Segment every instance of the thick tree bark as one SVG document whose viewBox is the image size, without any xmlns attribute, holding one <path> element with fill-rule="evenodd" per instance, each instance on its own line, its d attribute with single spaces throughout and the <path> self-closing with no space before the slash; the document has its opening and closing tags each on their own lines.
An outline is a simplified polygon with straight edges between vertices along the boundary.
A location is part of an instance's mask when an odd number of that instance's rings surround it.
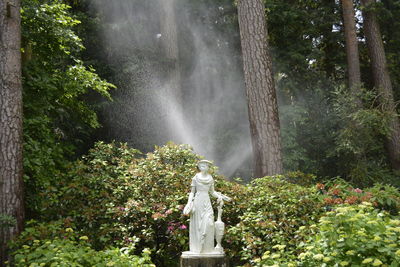
<svg viewBox="0 0 400 267">
<path fill-rule="evenodd" d="M 173 95 L 178 104 L 182 105 L 182 100 L 181 77 L 179 61 L 179 52 L 177 30 L 177 25 L 175 13 L 175 8 L 176 0 L 159 0 L 161 9 L 161 41 L 164 51 L 165 55 L 167 59 L 174 63 L 174 67 L 169 70 L 168 85 L 169 93 Z"/>
<path fill-rule="evenodd" d="M 238 13 L 242 50 L 244 74 L 248 106 L 248 110 L 255 166 L 254 173 L 255 177 L 260 177 L 268 175 L 273 175 L 282 173 L 282 163 L 280 133 L 280 126 L 275 86 L 272 70 L 272 64 L 269 52 L 267 25 L 264 10 L 264 5 L 262 0 L 238 0 Z"/>
<path fill-rule="evenodd" d="M 354 95 L 358 105 L 361 106 L 361 102 L 357 96 L 360 92 L 361 88 L 361 81 L 360 66 L 357 35 L 356 28 L 355 15 L 353 1 L 351 0 L 341 0 L 342 6 L 343 18 L 344 30 L 346 45 L 347 64 L 348 70 L 348 80 L 350 92 Z"/>
<path fill-rule="evenodd" d="M 371 62 L 374 84 L 376 88 L 379 92 L 381 97 L 381 102 L 387 110 L 396 114 L 396 109 L 394 101 L 392 85 L 387 65 L 385 53 L 378 21 L 376 15 L 372 10 L 368 10 L 371 4 L 375 4 L 375 0 L 361 0 L 361 2 L 364 7 L 363 13 L 364 23 L 364 31 Z M 388 138 L 386 146 L 389 154 L 389 158 L 393 169 L 400 170 L 400 125 L 398 117 L 394 116 L 390 122 L 390 126 L 391 132 Z"/>
<path fill-rule="evenodd" d="M 22 165 L 22 95 L 21 72 L 21 60 L 20 45 L 21 39 L 20 32 L 20 0 L 9 0 L 7 1 L 0 1 L 0 215 L 13 217 L 18 222 L 14 225 L 10 225 L 0 228 L 0 266 L 4 266 L 4 261 L 8 260 L 6 243 L 21 231 L 24 217 L 23 198 Z"/>
</svg>

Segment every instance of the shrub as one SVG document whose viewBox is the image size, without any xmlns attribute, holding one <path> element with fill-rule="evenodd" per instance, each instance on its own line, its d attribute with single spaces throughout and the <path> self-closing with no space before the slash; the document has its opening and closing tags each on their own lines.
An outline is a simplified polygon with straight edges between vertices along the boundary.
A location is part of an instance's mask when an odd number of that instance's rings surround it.
<svg viewBox="0 0 400 267">
<path fill-rule="evenodd" d="M 64 181 L 60 188 L 50 188 L 43 193 L 51 200 L 43 208 L 42 219 L 71 218 L 82 234 L 88 236 L 95 249 L 102 249 L 108 246 L 124 247 L 134 243 L 139 250 L 149 248 L 153 253 L 154 262 L 161 266 L 172 266 L 176 265 L 181 252 L 188 249 L 188 218 L 182 215 L 182 210 L 187 201 L 191 179 L 197 171 L 196 166 L 200 157 L 194 153 L 189 146 L 183 145 L 168 144 L 163 147 L 157 147 L 153 153 L 149 153 L 144 157 L 136 150 L 129 148 L 123 144 L 107 144 L 100 142 L 84 157 L 75 163 L 69 172 L 63 175 L 59 180 Z M 226 181 L 220 175 L 214 175 L 216 182 L 216 189 L 235 198 L 234 191 L 240 192 L 243 186 Z M 237 223 L 237 208 L 227 204 L 224 215 L 225 221 L 228 225 Z M 237 198 L 241 197 L 240 193 Z"/>
<path fill-rule="evenodd" d="M 134 242 L 139 251 L 148 247 L 152 252 L 154 262 L 161 266 L 175 266 L 181 252 L 188 249 L 188 218 L 182 215 L 182 209 L 186 203 L 190 187 L 191 178 L 197 172 L 196 165 L 199 158 L 188 146 L 171 144 L 161 147 L 157 147 L 153 153 L 149 153 L 144 157 L 136 150 L 129 148 L 125 145 L 107 144 L 100 142 L 84 157 L 75 163 L 69 172 L 58 179 L 64 182 L 60 188 L 50 188 L 44 193 L 50 201 L 43 208 L 43 219 L 72 218 L 72 222 L 81 233 L 89 238 L 95 249 L 102 249 L 108 246 L 124 247 Z M 223 218 L 228 230 L 224 239 L 226 251 L 235 262 L 248 261 L 261 255 L 265 250 L 286 241 L 291 249 L 300 237 L 295 237 L 295 230 L 300 226 L 308 223 L 309 216 L 317 221 L 321 206 L 318 201 L 316 189 L 288 183 L 283 177 L 273 177 L 258 179 L 248 186 L 227 181 L 217 174 L 215 167 L 212 171 L 216 182 L 216 190 L 233 198 L 233 202 L 225 204 Z"/>
<path fill-rule="evenodd" d="M 268 177 L 256 179 L 248 186 L 246 194 L 242 198 L 241 204 L 244 210 L 242 215 L 239 218 L 240 222 L 227 230 L 226 240 L 230 243 L 230 256 L 240 255 L 242 260 L 255 266 L 262 256 L 270 253 L 275 259 L 281 257 L 283 249 L 290 252 L 295 251 L 298 243 L 305 239 L 305 236 L 298 235 L 297 230 L 299 227 L 312 224 L 317 221 L 324 211 L 323 206 L 319 199 L 318 191 L 315 188 L 305 187 L 287 182 L 282 176 Z M 232 248 L 236 249 L 234 252 Z"/>
<path fill-rule="evenodd" d="M 395 173 L 391 171 L 388 161 L 387 154 L 383 145 L 385 140 L 390 134 L 390 122 L 395 115 L 394 113 L 387 110 L 383 104 L 377 104 L 379 96 L 375 91 L 362 89 L 357 95 L 349 95 L 345 87 L 340 87 L 333 91 L 332 97 L 333 103 L 333 109 L 337 122 L 337 127 L 334 134 L 335 138 L 335 145 L 330 153 L 336 157 L 337 165 L 341 175 L 353 183 L 361 187 L 370 186 L 377 181 L 382 182 L 391 182 L 396 183 L 397 178 Z M 358 101 L 364 102 L 361 108 L 357 105 Z"/>
<path fill-rule="evenodd" d="M 14 253 L 14 262 L 15 266 L 67 266 L 97 266 L 101 267 L 112 266 L 124 267 L 141 266 L 156 266 L 150 262 L 150 250 L 144 250 L 141 256 L 131 255 L 133 248 L 127 247 L 119 249 L 117 248 L 112 248 L 101 251 L 97 251 L 91 248 L 88 242 L 84 241 L 89 237 L 82 235 L 78 241 L 58 239 L 50 240 L 34 240 L 32 246 L 24 245 Z"/>
<path fill-rule="evenodd" d="M 13 249 L 13 263 L 16 266 L 108 266 L 128 267 L 133 266 L 155 266 L 151 263 L 150 256 L 150 251 L 145 249 L 140 256 L 133 255 L 134 249 L 134 244 L 121 248 L 108 248 L 102 251 L 97 251 L 91 248 L 90 239 L 76 231 L 74 226 L 69 219 L 64 219 L 47 223 L 32 221 L 27 222 L 25 229 L 16 240 L 12 242 L 10 247 Z"/>
<path fill-rule="evenodd" d="M 324 206 L 324 210 L 337 212 L 336 209 L 342 207 L 344 203 L 349 206 L 353 205 L 355 208 L 362 203 L 370 206 L 373 211 L 372 205 L 377 209 L 373 212 L 389 215 L 386 212 L 394 214 L 398 214 L 398 207 L 400 202 L 399 193 L 397 189 L 391 186 L 378 184 L 371 188 L 367 188 L 363 190 L 359 188 L 355 188 L 345 181 L 337 178 L 329 181 L 325 184 L 318 183 L 315 188 L 319 191 L 319 202 Z M 252 265 L 266 266 L 270 265 L 277 266 L 341 266 L 334 263 L 332 256 L 321 258 L 320 252 L 314 255 L 317 262 L 315 265 L 307 265 L 311 262 L 301 263 L 297 257 L 304 258 L 305 248 L 310 248 L 305 241 L 311 236 L 315 236 L 319 231 L 320 225 L 312 224 L 314 220 L 310 220 L 308 224 L 301 226 L 294 231 L 293 235 L 297 236 L 295 246 L 296 248 L 289 248 L 285 242 L 274 245 L 272 250 L 266 250 L 261 257 L 258 256 L 250 261 L 254 264 Z M 318 215 L 324 216 L 327 214 L 323 212 Z M 333 226 L 331 230 L 334 231 L 337 227 Z M 351 266 L 356 266 L 356 263 L 351 263 Z M 343 264 L 347 263 L 345 259 Z"/>
<path fill-rule="evenodd" d="M 297 184 L 304 186 L 310 186 L 316 183 L 316 176 L 311 174 L 306 174 L 299 171 L 293 171 L 285 174 L 285 180 L 292 183 Z"/>
<path fill-rule="evenodd" d="M 59 187 L 50 187 L 42 193 L 49 201 L 42 206 L 42 220 L 57 220 L 49 224 L 37 224 L 34 230 L 25 231 L 21 236 L 21 242 L 18 247 L 25 245 L 32 246 L 32 240 L 63 240 L 66 228 L 79 229 L 77 236 L 86 236 L 94 249 L 101 250 L 111 246 L 128 247 L 134 244 L 138 252 L 148 247 L 152 253 L 152 261 L 159 266 L 176 266 L 181 252 L 188 249 L 188 217 L 182 216 L 182 210 L 187 201 L 191 179 L 197 171 L 196 164 L 200 158 L 187 145 L 176 145 L 171 143 L 143 156 L 140 152 L 123 144 L 106 144 L 99 141 L 88 155 L 74 163 L 69 171 L 56 179 L 62 182 Z M 217 174 L 215 166 L 212 170 L 216 183 L 216 190 L 232 197 L 233 201 L 224 206 L 223 220 L 226 224 L 227 230 L 223 241 L 225 250 L 234 264 L 245 264 L 258 265 L 279 264 L 283 266 L 296 263 L 298 254 L 305 249 L 298 245 L 306 241 L 309 235 L 315 234 L 317 221 L 326 213 L 328 204 L 331 210 L 342 203 L 357 204 L 363 201 L 368 201 L 383 209 L 397 207 L 399 194 L 396 188 L 379 185 L 373 188 L 363 190 L 353 187 L 342 179 L 315 186 L 301 186 L 315 180 L 314 176 L 297 173 L 292 173 L 287 176 L 266 177 L 257 179 L 247 185 L 227 181 Z M 327 203 L 327 198 L 339 202 Z"/>
<path fill-rule="evenodd" d="M 390 185 L 384 185 L 380 183 L 376 183 L 373 187 L 366 189 L 367 191 L 371 193 L 372 196 L 371 201 L 372 201 L 377 204 L 378 207 L 389 212 L 393 215 L 398 215 L 400 211 L 400 194 L 399 189 Z"/>
<path fill-rule="evenodd" d="M 334 179 L 324 184 L 318 183 L 316 186 L 320 193 L 321 202 L 323 201 L 327 210 L 331 210 L 333 206 L 345 203 L 350 204 L 360 204 L 363 202 L 371 202 L 376 208 L 390 212 L 393 215 L 397 215 L 400 210 L 400 193 L 398 189 L 390 185 L 385 185 L 378 183 L 372 187 L 363 189 L 355 188 L 349 183 L 340 179 Z"/>
<path fill-rule="evenodd" d="M 305 250 L 303 253 L 299 254 L 299 266 L 341 266 L 361 266 L 362 264 L 368 266 L 399 266 L 400 258 L 400 219 L 394 219 L 387 213 L 383 211 L 375 210 L 370 203 L 364 203 L 356 206 L 345 205 L 337 207 L 335 211 L 328 212 L 326 216 L 322 217 L 313 235 L 310 236 L 309 240 L 301 245 Z"/>
<path fill-rule="evenodd" d="M 32 220 L 26 222 L 24 231 L 11 243 L 10 247 L 15 250 L 20 248 L 24 245 L 33 246 L 33 240 L 42 240 L 63 239 L 67 238 L 73 240 L 78 237 L 78 233 L 75 231 L 65 230 L 76 228 L 71 221 L 71 219 L 64 219 L 60 220 L 48 222 L 40 222 Z"/>
</svg>

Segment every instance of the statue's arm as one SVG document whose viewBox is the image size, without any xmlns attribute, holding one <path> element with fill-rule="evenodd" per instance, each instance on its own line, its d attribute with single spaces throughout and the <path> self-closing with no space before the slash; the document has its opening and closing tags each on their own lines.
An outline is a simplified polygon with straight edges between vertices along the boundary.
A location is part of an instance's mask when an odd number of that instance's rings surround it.
<svg viewBox="0 0 400 267">
<path fill-rule="evenodd" d="M 210 188 L 210 194 L 214 197 L 218 199 L 221 199 L 225 201 L 231 201 L 231 198 L 222 194 L 222 193 L 215 191 L 214 186 L 214 184 L 212 184 Z"/>
<path fill-rule="evenodd" d="M 196 190 L 196 188 L 193 182 L 192 181 L 191 189 L 191 193 L 190 191 L 188 201 L 183 211 L 183 214 L 188 215 L 193 209 L 193 201 Z"/>
<path fill-rule="evenodd" d="M 191 192 L 189 194 L 188 203 L 191 203 L 193 201 L 194 195 L 196 191 L 196 187 L 195 186 L 191 186 Z"/>
</svg>

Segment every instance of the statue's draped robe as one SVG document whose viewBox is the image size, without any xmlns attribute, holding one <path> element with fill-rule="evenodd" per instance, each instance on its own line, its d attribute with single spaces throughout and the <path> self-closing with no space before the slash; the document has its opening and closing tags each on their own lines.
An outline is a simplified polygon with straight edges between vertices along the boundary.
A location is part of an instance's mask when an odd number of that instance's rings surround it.
<svg viewBox="0 0 400 267">
<path fill-rule="evenodd" d="M 195 187 L 195 194 L 193 202 L 193 207 L 190 218 L 190 225 L 189 229 L 190 233 L 190 251 L 197 253 L 210 253 L 214 251 L 214 215 L 209 195 L 214 193 L 214 181 L 210 174 L 206 179 L 202 179 L 198 173 L 192 180 L 192 188 Z"/>
</svg>

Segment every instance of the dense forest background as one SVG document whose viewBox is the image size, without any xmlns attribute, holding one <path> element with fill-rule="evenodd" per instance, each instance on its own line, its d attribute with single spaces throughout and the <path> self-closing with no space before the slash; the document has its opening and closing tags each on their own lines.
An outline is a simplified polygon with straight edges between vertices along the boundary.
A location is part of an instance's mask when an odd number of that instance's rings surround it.
<svg viewBox="0 0 400 267">
<path fill-rule="evenodd" d="M 66 168 L 66 160 L 72 160 L 85 153 L 97 141 L 122 141 L 144 152 L 170 141 L 189 141 L 176 136 L 168 127 L 175 118 L 169 119 L 166 114 L 172 111 L 155 102 L 154 95 L 162 94 L 162 87 L 175 63 L 179 62 L 183 100 L 200 141 L 196 142 L 213 148 L 198 149 L 199 153 L 205 155 L 213 149 L 213 158 L 228 176 L 240 176 L 247 180 L 251 177 L 251 157 L 248 125 L 241 65 L 240 39 L 235 4 L 231 1 L 177 1 L 177 30 L 179 58 L 168 58 L 157 35 L 161 33 L 160 9 L 158 1 L 67 1 L 71 8 L 58 1 L 43 2 L 23 0 L 24 89 L 25 175 L 28 190 L 40 191 L 42 187 L 52 183 L 53 174 Z M 347 80 L 345 46 L 340 3 L 336 1 L 265 1 L 270 43 L 278 94 L 285 171 L 299 171 L 323 178 L 338 176 L 361 185 L 368 185 L 377 181 L 398 182 L 398 176 L 390 169 L 384 145 L 384 139 L 388 132 L 388 114 L 377 101 L 378 93 L 373 88 L 370 65 L 363 33 L 363 23 L 360 11 L 356 13 L 363 88 L 363 108 L 357 111 L 346 87 Z M 396 101 L 399 97 L 400 68 L 398 64 L 400 32 L 396 18 L 400 11 L 400 2 L 387 0 L 378 2 L 374 7 L 378 13 Z M 206 111 L 193 110 L 197 103 L 204 103 Z M 184 132 L 178 124 L 172 126 Z M 68 75 L 60 74 L 68 68 Z M 230 158 L 239 154 L 241 159 Z"/>
<path fill-rule="evenodd" d="M 170 140 L 177 142 L 192 141 L 176 134 L 170 127 L 182 132 L 189 127 L 199 138 L 190 145 L 203 146 L 196 151 L 206 156 L 210 155 L 228 176 L 240 176 L 246 179 L 251 178 L 251 157 L 248 125 L 241 65 L 240 42 L 235 4 L 231 1 L 178 1 L 176 14 L 179 57 L 172 59 L 163 51 L 159 3 L 155 1 L 69 1 L 70 9 L 57 1 L 44 4 L 38 1 L 23 1 L 24 77 L 26 180 L 37 184 L 38 179 L 49 180 L 52 173 L 65 167 L 65 159 L 73 159 L 87 151 L 95 141 L 122 141 L 144 152 L 150 151 L 154 145 L 161 145 Z M 375 181 L 397 181 L 395 173 L 390 169 L 383 141 L 388 133 L 388 113 L 377 100 L 379 94 L 373 87 L 360 7 L 356 6 L 357 29 L 363 86 L 362 95 L 363 108 L 357 111 L 347 89 L 346 57 L 341 8 L 339 1 L 265 1 L 271 49 L 278 95 L 285 171 L 299 171 L 313 174 L 322 178 L 339 176 L 362 185 L 368 185 Z M 400 9 L 398 1 L 381 1 L 374 5 L 378 16 L 395 94 L 395 101 L 399 100 L 399 33 L 396 18 Z M 184 108 L 193 125 L 175 125 L 171 121 L 180 121 L 179 117 L 167 117 L 171 110 L 156 103 L 154 96 L 163 94 L 163 86 L 177 63 L 179 67 Z M 55 77 L 54 70 L 67 68 L 72 61 L 80 63 L 71 75 L 87 83 L 83 89 L 67 80 L 69 87 L 46 90 L 50 76 L 56 84 L 67 77 Z M 97 77 L 84 75 L 97 75 L 115 86 L 108 85 Z M 195 110 L 202 102 L 205 110 Z M 38 90 L 38 86 L 40 81 L 47 83 Z M 231 157 L 238 154 L 242 156 L 239 160 Z M 47 61 L 46 68 L 37 67 Z M 66 20 L 60 24 L 60 16 Z M 69 32 L 65 37 L 61 32 Z"/>
</svg>

